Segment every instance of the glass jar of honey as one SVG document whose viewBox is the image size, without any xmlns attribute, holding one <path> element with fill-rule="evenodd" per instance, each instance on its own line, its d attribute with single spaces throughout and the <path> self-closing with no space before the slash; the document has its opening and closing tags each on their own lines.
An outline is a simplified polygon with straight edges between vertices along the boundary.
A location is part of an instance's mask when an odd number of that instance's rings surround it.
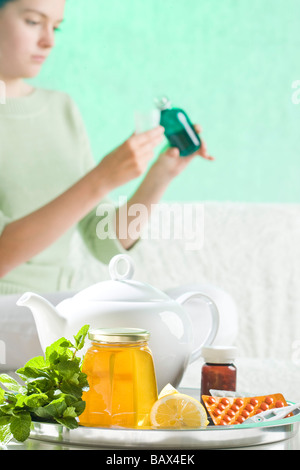
<svg viewBox="0 0 300 470">
<path fill-rule="evenodd" d="M 86 403 L 85 411 L 79 417 L 80 424 L 86 426 L 139 428 L 149 426 L 149 414 L 153 404 L 157 399 L 157 388 L 154 365 L 151 351 L 148 345 L 150 335 L 148 331 L 139 329 L 119 328 L 117 329 L 98 329 L 89 331 L 89 338 L 92 343 L 84 358 L 82 370 L 87 376 L 89 384 L 89 390 L 84 392 L 82 398 Z"/>
</svg>

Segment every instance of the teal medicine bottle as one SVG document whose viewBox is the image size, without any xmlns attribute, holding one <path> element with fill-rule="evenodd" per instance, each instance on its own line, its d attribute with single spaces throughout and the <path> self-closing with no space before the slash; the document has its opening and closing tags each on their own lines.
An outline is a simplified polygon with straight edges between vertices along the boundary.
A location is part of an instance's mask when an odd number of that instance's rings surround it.
<svg viewBox="0 0 300 470">
<path fill-rule="evenodd" d="M 171 102 L 167 97 L 163 96 L 163 97 L 154 99 L 156 106 L 161 112 L 160 124 L 165 128 L 165 135 L 172 147 L 177 147 L 180 152 L 180 156 L 189 156 L 201 148 L 201 141 L 185 111 L 179 108 L 173 108 Z"/>
</svg>

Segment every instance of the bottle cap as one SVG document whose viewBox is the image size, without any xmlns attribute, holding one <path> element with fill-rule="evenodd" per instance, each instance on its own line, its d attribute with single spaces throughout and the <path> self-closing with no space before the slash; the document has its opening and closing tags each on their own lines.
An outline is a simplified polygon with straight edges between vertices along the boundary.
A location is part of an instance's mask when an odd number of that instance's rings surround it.
<svg viewBox="0 0 300 470">
<path fill-rule="evenodd" d="M 134 328 L 110 328 L 106 329 L 99 329 L 91 330 L 88 334 L 89 339 L 93 341 L 112 343 L 124 343 L 131 342 L 148 341 L 150 337 L 150 333 L 145 330 Z"/>
<path fill-rule="evenodd" d="M 208 347 L 204 347 L 203 346 L 201 355 L 207 363 L 212 363 L 227 364 L 231 363 L 235 360 L 237 353 L 237 348 L 235 347 L 209 346 Z"/>
<path fill-rule="evenodd" d="M 167 109 L 171 108 L 171 102 L 168 97 L 164 96 L 159 97 L 155 98 L 154 102 L 157 108 L 161 110 L 161 111 Z"/>
</svg>

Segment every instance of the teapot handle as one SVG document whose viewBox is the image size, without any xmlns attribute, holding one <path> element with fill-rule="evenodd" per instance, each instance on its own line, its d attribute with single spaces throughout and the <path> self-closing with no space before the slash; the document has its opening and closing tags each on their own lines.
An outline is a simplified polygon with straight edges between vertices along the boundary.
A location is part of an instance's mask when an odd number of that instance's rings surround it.
<svg viewBox="0 0 300 470">
<path fill-rule="evenodd" d="M 182 295 L 178 298 L 176 300 L 179 304 L 183 306 L 187 302 L 193 298 L 198 298 L 204 301 L 208 305 L 212 319 L 212 325 L 210 330 L 204 342 L 195 350 L 191 354 L 189 359 L 189 363 L 193 362 L 201 356 L 202 349 L 204 346 L 208 346 L 212 344 L 217 334 L 219 327 L 219 312 L 217 307 L 214 301 L 209 297 L 199 292 L 190 292 Z"/>
</svg>

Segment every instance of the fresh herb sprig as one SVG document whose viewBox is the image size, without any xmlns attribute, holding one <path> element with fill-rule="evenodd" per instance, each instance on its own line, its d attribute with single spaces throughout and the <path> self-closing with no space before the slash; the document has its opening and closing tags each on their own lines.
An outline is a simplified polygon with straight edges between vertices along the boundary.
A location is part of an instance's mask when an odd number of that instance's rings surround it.
<svg viewBox="0 0 300 470">
<path fill-rule="evenodd" d="M 3 386 L 0 390 L 0 444 L 5 445 L 13 438 L 18 441 L 23 442 L 29 437 L 32 426 L 32 421 L 43 421 L 59 423 L 70 429 L 74 429 L 78 427 L 77 417 L 85 410 L 85 403 L 82 399 L 83 391 L 88 389 L 87 376 L 81 370 L 81 359 L 75 355 L 83 348 L 89 328 L 86 324 L 74 337 L 74 344 L 63 337 L 45 349 L 45 357 L 39 356 L 30 360 L 21 368 L 15 371 L 25 384 L 23 385 L 7 374 L 0 375 L 0 382 Z"/>
</svg>

